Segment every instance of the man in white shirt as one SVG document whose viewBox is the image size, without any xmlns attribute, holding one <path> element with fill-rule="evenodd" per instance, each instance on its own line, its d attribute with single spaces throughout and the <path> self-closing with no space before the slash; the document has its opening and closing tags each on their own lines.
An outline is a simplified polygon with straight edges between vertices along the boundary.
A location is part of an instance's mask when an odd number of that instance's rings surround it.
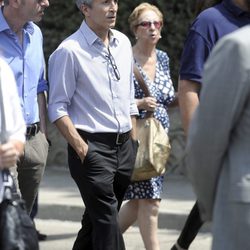
<svg viewBox="0 0 250 250">
<path fill-rule="evenodd" d="M 18 96 L 16 86 L 15 80 L 12 72 L 8 65 L 0 58 L 0 80 L 1 96 L 0 119 L 0 202 L 2 198 L 2 184 L 1 171 L 2 169 L 11 167 L 15 165 L 21 153 L 22 155 L 25 139 L 25 135 L 26 129 L 22 114 Z"/>
<path fill-rule="evenodd" d="M 131 176 L 136 154 L 137 144 L 132 128 L 135 118 L 130 118 L 139 113 L 134 98 L 133 73 L 133 59 L 131 45 L 127 37 L 118 31 L 111 29 L 115 24 L 118 6 L 117 1 L 89 0 L 76 0 L 76 4 L 85 18 L 80 28 L 72 35 L 62 42 L 50 58 L 49 65 L 50 96 L 49 101 L 49 116 L 66 139 L 68 143 L 68 161 L 71 174 L 77 184 L 86 207 L 82 222 L 82 228 L 79 232 L 73 248 L 75 250 L 124 250 L 125 248 L 122 235 L 120 231 L 117 219 L 120 206 Z"/>
</svg>

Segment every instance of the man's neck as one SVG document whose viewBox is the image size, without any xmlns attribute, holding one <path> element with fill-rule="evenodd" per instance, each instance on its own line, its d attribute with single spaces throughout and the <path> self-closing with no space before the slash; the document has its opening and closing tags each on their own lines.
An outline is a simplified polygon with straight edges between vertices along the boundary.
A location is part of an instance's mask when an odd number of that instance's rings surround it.
<svg viewBox="0 0 250 250">
<path fill-rule="evenodd" d="M 3 16 L 5 17 L 6 21 L 13 32 L 17 33 L 17 34 L 21 32 L 25 24 L 24 20 L 23 23 L 21 17 L 20 19 L 18 13 L 15 12 L 17 11 L 13 11 L 15 10 L 10 8 L 12 7 L 7 6 L 3 8 Z"/>
<path fill-rule="evenodd" d="M 9 9 L 12 7 L 7 6 L 3 8 L 3 15 L 10 28 L 17 36 L 21 44 L 22 44 L 23 38 L 23 28 L 25 24 L 25 23 L 24 21 L 23 23 L 21 18 L 19 18 L 18 13 L 14 13 L 16 12 L 12 9 Z"/>
<path fill-rule="evenodd" d="M 109 35 L 110 29 L 104 29 L 104 28 L 97 25 L 88 20 L 85 20 L 86 23 L 91 30 L 102 40 L 106 47 L 108 46 L 109 42 Z"/>
</svg>

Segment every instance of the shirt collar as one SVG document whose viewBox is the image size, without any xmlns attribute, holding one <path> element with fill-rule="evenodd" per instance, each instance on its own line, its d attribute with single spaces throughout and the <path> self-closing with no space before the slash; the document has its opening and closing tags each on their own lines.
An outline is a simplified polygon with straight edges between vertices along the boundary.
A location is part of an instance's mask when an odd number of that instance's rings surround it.
<svg viewBox="0 0 250 250">
<path fill-rule="evenodd" d="M 233 0 L 224 0 L 222 3 L 223 6 L 234 15 L 237 16 L 246 15 L 244 14 L 248 14 L 250 13 L 243 10 L 237 6 L 231 1 Z"/>
<path fill-rule="evenodd" d="M 87 42 L 90 46 L 94 44 L 96 42 L 102 42 L 100 38 L 95 34 L 87 24 L 85 21 L 83 21 L 80 27 L 80 30 L 83 35 L 85 38 Z M 110 34 L 110 45 L 116 45 L 119 41 L 117 37 L 115 35 L 112 29 L 111 28 L 109 32 Z"/>
<path fill-rule="evenodd" d="M 3 15 L 3 8 L 4 7 L 0 8 L 0 32 L 7 30 L 11 30 L 7 22 L 6 21 L 5 17 Z M 32 24 L 32 22 L 27 22 L 24 26 L 24 30 L 28 32 L 31 36 L 34 32 L 33 22 Z"/>
</svg>

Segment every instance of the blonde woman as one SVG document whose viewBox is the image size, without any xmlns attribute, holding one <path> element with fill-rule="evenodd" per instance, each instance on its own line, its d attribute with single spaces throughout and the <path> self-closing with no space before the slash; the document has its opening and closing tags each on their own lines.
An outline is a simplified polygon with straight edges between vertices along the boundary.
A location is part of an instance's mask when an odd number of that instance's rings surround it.
<svg viewBox="0 0 250 250">
<path fill-rule="evenodd" d="M 135 96 L 140 114 L 139 118 L 143 118 L 147 110 L 154 111 L 154 117 L 160 121 L 167 134 L 169 126 L 169 120 L 167 112 L 167 106 L 175 99 L 174 90 L 170 76 L 169 69 L 169 59 L 166 53 L 155 48 L 161 36 L 161 31 L 163 24 L 163 16 L 159 9 L 155 6 L 147 3 L 142 3 L 134 9 L 129 18 L 130 27 L 136 38 L 136 42 L 133 48 L 133 52 L 135 63 L 150 91 L 152 97 L 145 97 L 136 79 L 134 79 L 135 92 Z M 125 200 L 128 200 L 121 209 L 119 215 L 119 220 L 121 231 L 125 232 L 131 224 L 137 221 L 146 250 L 160 250 L 159 241 L 157 235 L 159 206 L 160 204 L 164 176 L 158 176 L 145 181 L 134 182 L 129 186 L 125 195 Z"/>
</svg>

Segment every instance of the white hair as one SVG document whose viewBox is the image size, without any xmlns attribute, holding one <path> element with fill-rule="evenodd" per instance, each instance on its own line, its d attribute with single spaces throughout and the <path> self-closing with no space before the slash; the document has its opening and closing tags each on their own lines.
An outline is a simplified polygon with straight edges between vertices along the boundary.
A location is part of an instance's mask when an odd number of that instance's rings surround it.
<svg viewBox="0 0 250 250">
<path fill-rule="evenodd" d="M 80 9 L 80 7 L 83 3 L 84 4 L 88 6 L 91 6 L 92 4 L 92 0 L 75 0 L 75 2 L 78 8 Z"/>
</svg>

